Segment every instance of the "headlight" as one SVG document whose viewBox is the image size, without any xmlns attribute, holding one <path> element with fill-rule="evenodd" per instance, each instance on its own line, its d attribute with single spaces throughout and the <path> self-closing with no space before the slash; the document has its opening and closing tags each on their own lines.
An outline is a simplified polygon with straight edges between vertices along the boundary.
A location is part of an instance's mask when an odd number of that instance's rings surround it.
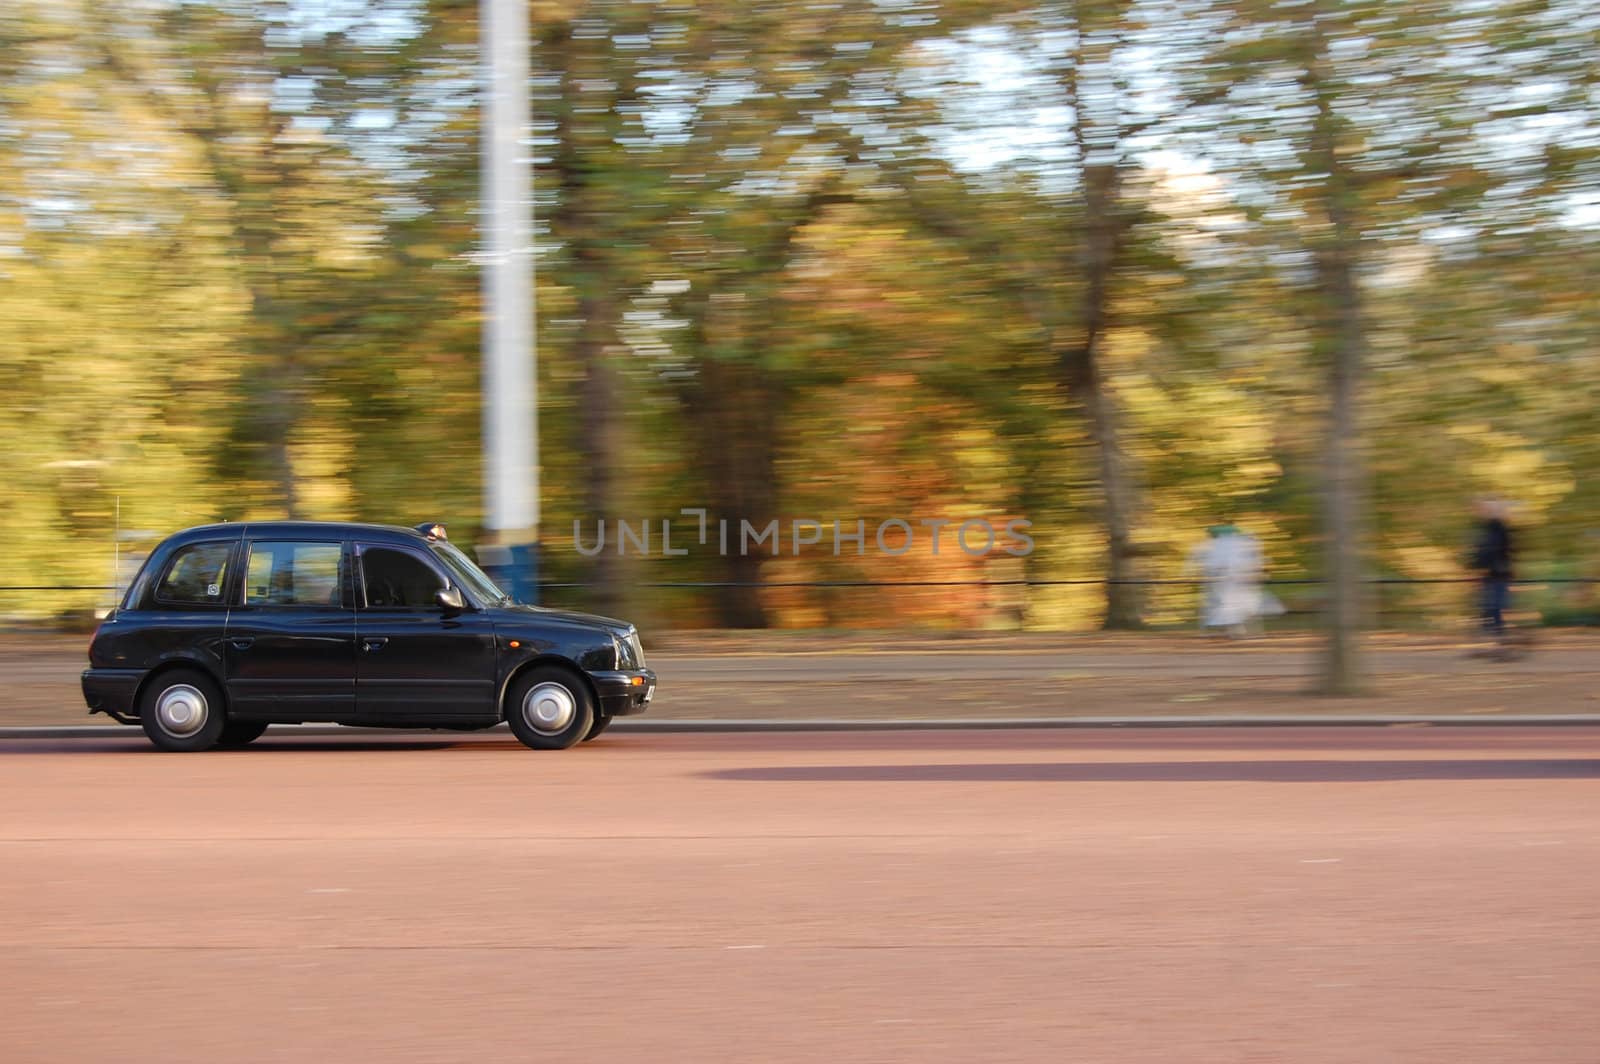
<svg viewBox="0 0 1600 1064">
<path fill-rule="evenodd" d="M 612 640 L 614 652 L 614 668 L 621 670 L 637 670 L 645 668 L 642 650 L 636 631 L 631 629 L 623 635 L 612 633 Z"/>
</svg>

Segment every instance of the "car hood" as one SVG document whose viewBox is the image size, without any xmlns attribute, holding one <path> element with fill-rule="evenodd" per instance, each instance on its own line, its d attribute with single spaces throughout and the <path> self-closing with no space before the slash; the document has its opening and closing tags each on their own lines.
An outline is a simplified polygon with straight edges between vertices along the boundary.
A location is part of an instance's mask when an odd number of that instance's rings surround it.
<svg viewBox="0 0 1600 1064">
<path fill-rule="evenodd" d="M 522 618 L 599 628 L 621 632 L 633 627 L 630 623 L 618 619 L 577 611 L 554 609 L 521 604 L 507 604 L 491 608 L 491 612 L 510 620 Z"/>
</svg>

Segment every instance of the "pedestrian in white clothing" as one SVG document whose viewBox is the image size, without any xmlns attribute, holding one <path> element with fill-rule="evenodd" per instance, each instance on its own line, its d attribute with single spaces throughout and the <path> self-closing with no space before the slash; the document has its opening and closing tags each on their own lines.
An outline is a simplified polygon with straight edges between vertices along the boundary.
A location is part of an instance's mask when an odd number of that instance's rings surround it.
<svg viewBox="0 0 1600 1064">
<path fill-rule="evenodd" d="M 1262 589 L 1263 571 L 1262 554 L 1258 540 L 1230 524 L 1221 524 L 1208 528 L 1208 539 L 1191 553 L 1191 566 L 1201 574 L 1205 590 L 1201 619 L 1202 626 L 1208 629 L 1220 629 L 1233 637 L 1259 630 L 1261 615 L 1282 613 L 1282 607 L 1273 596 Z"/>
</svg>

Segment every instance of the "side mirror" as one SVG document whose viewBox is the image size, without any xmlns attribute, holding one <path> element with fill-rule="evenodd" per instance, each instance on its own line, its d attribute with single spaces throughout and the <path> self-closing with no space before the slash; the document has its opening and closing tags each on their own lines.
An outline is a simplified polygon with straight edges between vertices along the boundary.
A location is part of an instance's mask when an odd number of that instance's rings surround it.
<svg viewBox="0 0 1600 1064">
<path fill-rule="evenodd" d="M 436 594 L 436 602 L 446 616 L 454 616 L 464 611 L 466 607 L 464 599 L 460 590 L 454 587 L 447 587 L 439 590 Z"/>
</svg>

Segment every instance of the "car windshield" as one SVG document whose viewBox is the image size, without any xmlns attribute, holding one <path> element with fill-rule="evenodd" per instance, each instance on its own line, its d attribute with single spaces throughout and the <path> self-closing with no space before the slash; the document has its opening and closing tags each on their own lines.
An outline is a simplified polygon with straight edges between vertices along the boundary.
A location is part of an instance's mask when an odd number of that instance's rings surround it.
<svg viewBox="0 0 1600 1064">
<path fill-rule="evenodd" d="M 454 578 L 475 598 L 487 604 L 497 604 L 510 601 L 509 597 L 479 568 L 461 551 L 447 542 L 434 542 L 429 544 L 438 557 L 443 561 Z"/>
</svg>

